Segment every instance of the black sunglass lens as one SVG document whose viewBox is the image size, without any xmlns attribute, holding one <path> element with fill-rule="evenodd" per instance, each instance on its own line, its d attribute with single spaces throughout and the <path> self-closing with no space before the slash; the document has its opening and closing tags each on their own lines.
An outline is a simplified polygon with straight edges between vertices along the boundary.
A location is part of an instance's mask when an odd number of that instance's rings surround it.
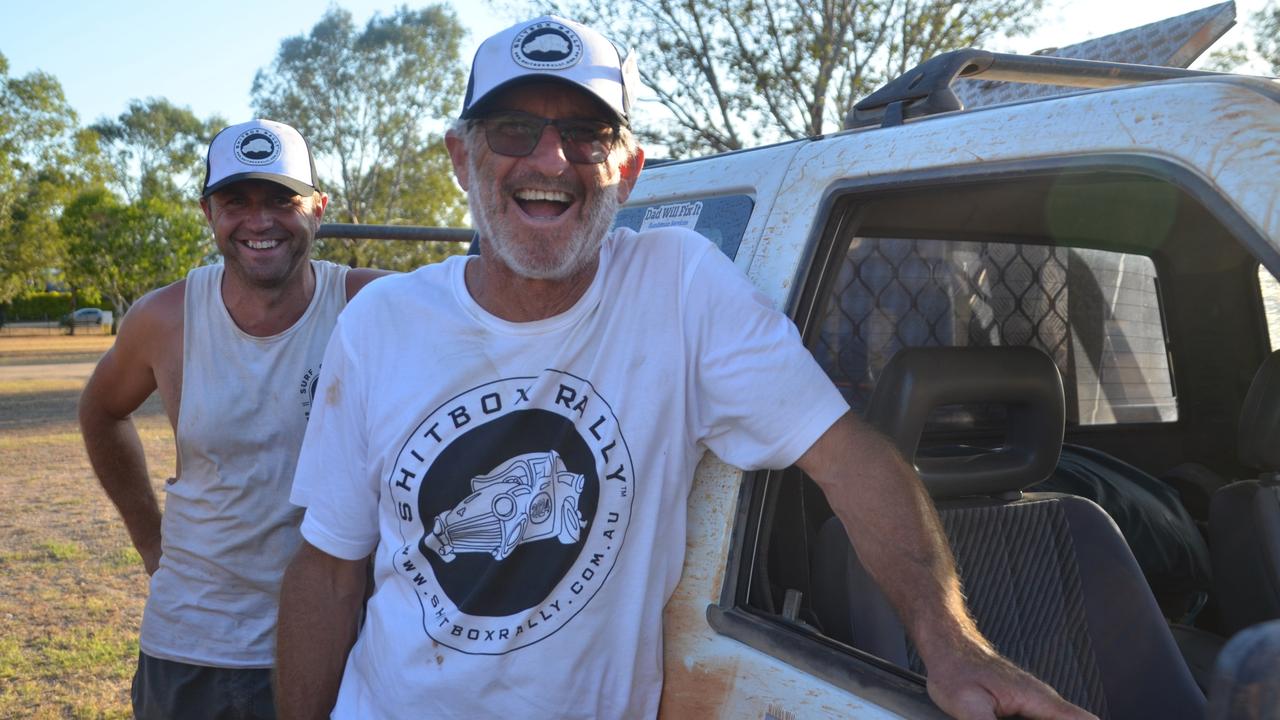
<svg viewBox="0 0 1280 720">
<path fill-rule="evenodd" d="M 612 145 L 614 132 L 612 127 L 604 123 L 576 122 L 571 121 L 559 123 L 560 135 L 567 159 L 573 162 L 589 164 L 598 164 L 605 160 Z"/>
<path fill-rule="evenodd" d="M 532 153 L 540 140 L 543 129 L 549 124 L 554 125 L 558 132 L 565 157 L 571 162 L 582 164 L 597 164 L 605 161 L 615 139 L 616 131 L 609 124 L 569 120 L 555 121 L 530 115 L 505 115 L 487 118 L 484 124 L 487 143 L 493 152 L 512 157 L 526 157 Z"/>
<path fill-rule="evenodd" d="M 501 117 L 488 120 L 484 125 L 488 144 L 491 150 L 500 154 L 517 157 L 523 157 L 532 153 L 538 142 L 544 123 L 528 119 L 515 117 Z"/>
</svg>

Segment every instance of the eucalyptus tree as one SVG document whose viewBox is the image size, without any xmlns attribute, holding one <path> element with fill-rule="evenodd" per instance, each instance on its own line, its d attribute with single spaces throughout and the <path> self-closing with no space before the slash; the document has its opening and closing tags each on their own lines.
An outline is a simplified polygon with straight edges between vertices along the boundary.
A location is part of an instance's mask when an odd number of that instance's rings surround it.
<svg viewBox="0 0 1280 720">
<path fill-rule="evenodd" d="M 465 74 L 459 52 L 466 32 L 451 9 L 442 4 L 415 9 L 401 8 L 358 25 L 348 11 L 334 7 L 327 11 L 309 33 L 284 39 L 272 64 L 258 72 L 252 86 L 252 103 L 256 114 L 296 126 L 308 139 L 316 156 L 322 187 L 331 197 L 328 219 L 335 222 L 459 226 L 465 219 L 465 201 L 452 179 L 451 166 L 443 144 L 443 131 L 456 113 L 465 85 Z M 354 266 L 374 265 L 405 270 L 455 250 L 411 243 L 344 240 L 321 240 L 319 255 Z"/>
<path fill-rule="evenodd" d="M 1043 0 L 564 0 L 550 4 L 534 3 L 527 12 L 550 10 L 599 28 L 619 44 L 639 52 L 640 77 L 666 111 L 667 119 L 643 127 L 644 139 L 667 146 L 675 157 L 731 150 L 772 141 L 816 135 L 840 128 L 844 117 L 859 98 L 927 58 L 944 51 L 984 43 L 1030 31 Z"/>
</svg>

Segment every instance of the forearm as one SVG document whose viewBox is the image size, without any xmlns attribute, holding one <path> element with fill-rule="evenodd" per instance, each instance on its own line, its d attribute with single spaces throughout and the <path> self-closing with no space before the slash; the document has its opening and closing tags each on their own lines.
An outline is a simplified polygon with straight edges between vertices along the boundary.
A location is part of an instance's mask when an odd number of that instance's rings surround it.
<svg viewBox="0 0 1280 720">
<path fill-rule="evenodd" d="M 97 411 L 88 403 L 81 402 L 80 423 L 88 457 L 102 487 L 120 514 L 134 546 L 142 557 L 148 573 L 154 573 L 159 560 L 161 543 L 161 513 L 156 495 L 151 484 L 142 443 L 130 418 L 118 419 Z"/>
<path fill-rule="evenodd" d="M 871 574 L 898 613 L 927 666 L 934 657 L 951 655 L 957 650 L 990 649 L 967 612 L 949 546 L 932 503 L 913 469 L 905 463 L 887 439 L 847 416 L 834 427 L 840 442 L 826 462 L 803 468 L 821 485 L 835 514 L 842 520 L 863 566 Z"/>
<path fill-rule="evenodd" d="M 347 657 L 356 637 L 357 623 L 365 585 L 365 561 L 347 561 L 332 557 L 305 542 L 285 573 L 281 591 L 277 639 L 276 694 L 277 709 L 282 720 L 300 720 L 328 717 L 336 699 Z"/>
</svg>

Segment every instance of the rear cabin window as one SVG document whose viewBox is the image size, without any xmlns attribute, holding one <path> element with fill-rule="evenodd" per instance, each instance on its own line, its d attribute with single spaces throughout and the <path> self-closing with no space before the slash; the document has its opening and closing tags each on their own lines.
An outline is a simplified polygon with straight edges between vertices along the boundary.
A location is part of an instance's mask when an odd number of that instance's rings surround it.
<svg viewBox="0 0 1280 720">
<path fill-rule="evenodd" d="M 1271 350 L 1280 349 L 1280 283 L 1265 267 L 1259 266 L 1258 275 L 1267 323 Z"/>
<path fill-rule="evenodd" d="M 730 259 L 735 258 L 754 206 L 754 200 L 745 194 L 718 197 L 685 199 L 664 203 L 627 207 L 620 211 L 615 220 L 614 227 L 627 227 L 637 231 L 666 227 L 682 227 L 696 231 L 709 239 Z"/>
<path fill-rule="evenodd" d="M 886 362 L 903 347 L 1029 345 L 1053 357 L 1064 379 L 1069 421 L 1083 425 L 1177 420 L 1177 413 L 1159 302 L 1159 288 L 1154 263 L 1145 256 L 1115 252 L 1036 245 L 855 236 L 840 263 L 831 291 L 820 315 L 820 328 L 810 349 L 856 411 L 863 409 Z M 938 424 L 984 425 L 982 414 L 957 410 L 934 418 Z"/>
</svg>

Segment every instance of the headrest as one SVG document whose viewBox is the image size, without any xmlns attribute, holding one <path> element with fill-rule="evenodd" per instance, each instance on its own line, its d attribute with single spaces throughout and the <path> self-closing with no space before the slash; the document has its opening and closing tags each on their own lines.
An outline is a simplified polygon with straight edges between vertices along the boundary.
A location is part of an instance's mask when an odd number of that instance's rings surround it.
<svg viewBox="0 0 1280 720">
<path fill-rule="evenodd" d="M 1061 448 L 1065 422 L 1064 399 L 1060 374 L 1050 357 L 1030 347 L 925 347 L 902 349 L 889 361 L 868 402 L 866 420 L 890 437 L 909 462 L 913 462 L 932 498 L 940 500 L 975 495 L 990 495 L 1022 490 L 1047 478 L 1055 468 Z M 941 405 L 1002 404 L 1008 412 L 1005 444 L 998 449 L 941 457 L 916 457 L 921 435 L 930 413 Z"/>
<path fill-rule="evenodd" d="M 1256 373 L 1248 391 L 1241 413 L 1238 434 L 1238 458 L 1243 464 L 1269 472 L 1280 470 L 1280 350 L 1272 352 L 1265 360 Z"/>
</svg>

